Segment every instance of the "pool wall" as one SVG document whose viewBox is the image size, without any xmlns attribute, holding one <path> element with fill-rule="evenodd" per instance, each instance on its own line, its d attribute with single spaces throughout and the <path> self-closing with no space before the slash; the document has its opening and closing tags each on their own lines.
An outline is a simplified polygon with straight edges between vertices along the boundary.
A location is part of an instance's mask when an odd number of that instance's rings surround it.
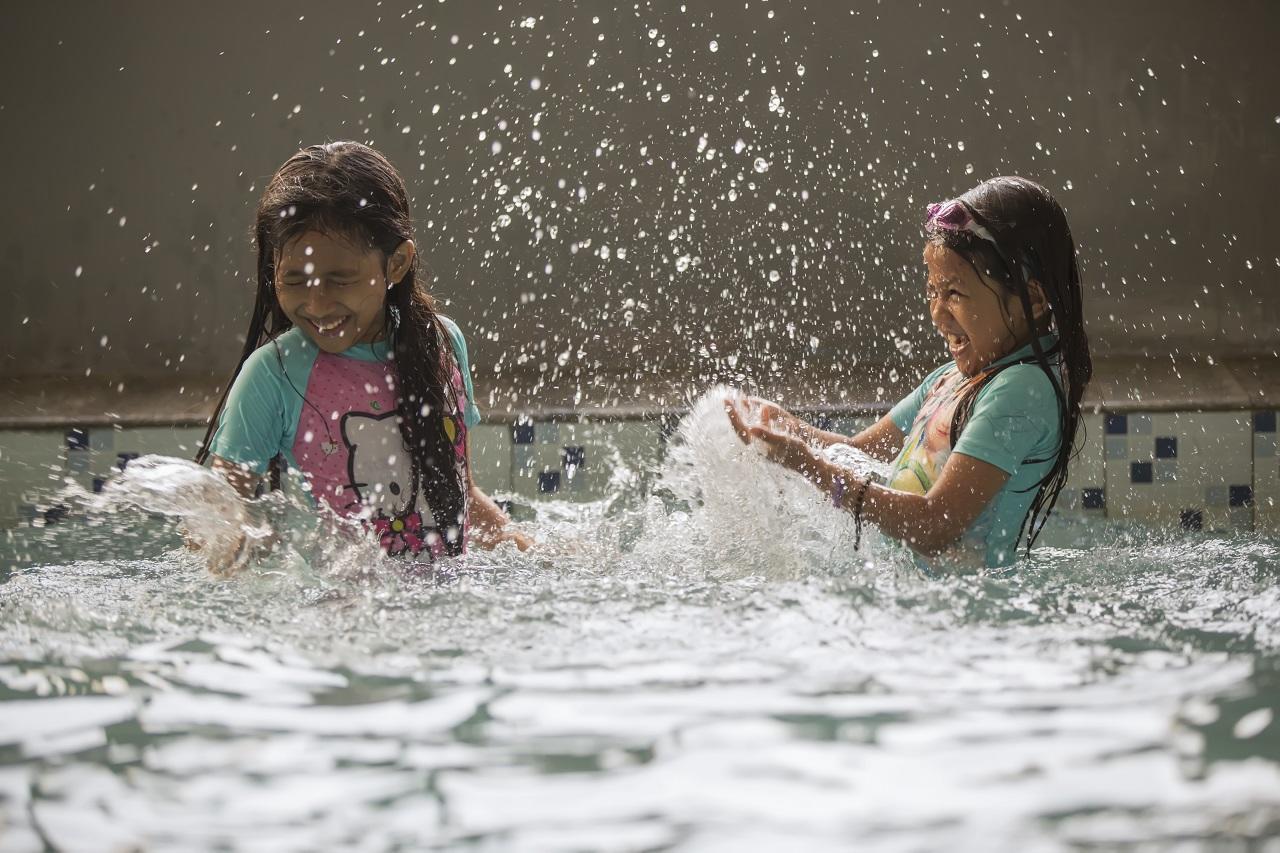
<svg viewBox="0 0 1280 853">
<path fill-rule="evenodd" d="M 1059 524 L 1117 518 L 1169 530 L 1280 532 L 1280 456 L 1277 452 L 1277 408 L 1242 411 L 1192 412 L 1101 412 L 1085 415 L 1086 442 L 1056 509 Z M 650 417 L 615 419 L 518 417 L 506 422 L 493 418 L 473 429 L 475 476 L 482 488 L 504 499 L 526 504 L 547 499 L 594 500 L 626 489 L 647 489 L 680 413 L 675 410 Z M 204 432 L 197 427 L 126 427 L 98 426 L 50 430 L 0 430 L 0 526 L 39 525 L 62 520 L 54 494 L 67 477 L 93 490 L 138 454 L 153 453 L 190 458 Z M 810 411 L 806 416 L 823 427 L 850 435 L 871 422 L 872 416 Z"/>
</svg>

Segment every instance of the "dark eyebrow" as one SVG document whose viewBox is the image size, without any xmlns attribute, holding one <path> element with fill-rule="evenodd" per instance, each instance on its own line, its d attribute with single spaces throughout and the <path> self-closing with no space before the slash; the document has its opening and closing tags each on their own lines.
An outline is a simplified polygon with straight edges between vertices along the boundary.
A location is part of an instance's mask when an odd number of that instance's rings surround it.
<svg viewBox="0 0 1280 853">
<path fill-rule="evenodd" d="M 359 274 L 359 270 L 352 268 L 341 268 L 343 269 L 328 270 L 327 275 L 334 277 L 347 278 L 355 277 Z M 302 267 L 289 266 L 289 267 L 282 269 L 280 273 L 282 277 L 293 275 L 297 275 L 304 276 L 308 275 Z M 309 275 L 314 276 L 319 274 L 316 270 Z"/>
</svg>

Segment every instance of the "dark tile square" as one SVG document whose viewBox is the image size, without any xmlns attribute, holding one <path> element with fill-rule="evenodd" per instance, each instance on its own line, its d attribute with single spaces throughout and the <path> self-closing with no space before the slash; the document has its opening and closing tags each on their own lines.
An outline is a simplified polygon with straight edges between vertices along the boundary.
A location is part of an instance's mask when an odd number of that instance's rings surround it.
<svg viewBox="0 0 1280 853">
<path fill-rule="evenodd" d="M 1106 505 L 1105 496 L 1105 490 L 1100 488 L 1085 488 L 1082 493 L 1082 505 L 1084 509 L 1105 509 Z"/>
<path fill-rule="evenodd" d="M 97 494 L 102 492 L 106 481 L 102 478 L 95 477 L 92 481 L 92 492 Z"/>
<path fill-rule="evenodd" d="M 1119 414 L 1108 414 L 1105 418 L 1105 434 L 1112 435 L 1120 435 L 1128 433 L 1128 419 L 1127 415 Z"/>
<path fill-rule="evenodd" d="M 1231 485 L 1229 488 L 1229 506 L 1234 507 L 1245 507 L 1254 505 L 1253 491 L 1251 486 L 1247 485 Z"/>
<path fill-rule="evenodd" d="M 1199 531 L 1203 529 L 1204 520 L 1202 511 L 1198 509 L 1188 509 L 1182 511 L 1180 521 L 1181 527 L 1186 530 L 1193 531 Z"/>
<path fill-rule="evenodd" d="M 514 423 L 511 428 L 512 442 L 515 444 L 530 444 L 534 443 L 535 437 L 535 428 L 534 423 L 530 420 L 522 419 Z"/>
<path fill-rule="evenodd" d="M 558 471 L 545 471 L 539 474 L 538 485 L 538 491 L 545 494 L 558 492 L 561 482 L 561 473 Z"/>
<path fill-rule="evenodd" d="M 1274 410 L 1266 411 L 1255 411 L 1253 420 L 1255 433 L 1275 433 L 1277 430 L 1277 412 Z"/>
<path fill-rule="evenodd" d="M 1155 440 L 1155 454 L 1157 459 L 1176 459 L 1178 455 L 1178 441 L 1176 437 L 1157 437 Z"/>
<path fill-rule="evenodd" d="M 65 434 L 66 446 L 68 450 L 89 450 L 89 433 L 87 429 L 81 428 L 71 428 Z"/>
<path fill-rule="evenodd" d="M 139 458 L 140 454 L 135 452 L 121 452 L 117 454 L 117 461 L 116 465 L 118 469 L 122 471 L 125 470 L 129 462 Z"/>
<path fill-rule="evenodd" d="M 510 515 L 514 503 L 510 500 L 504 499 L 496 499 L 495 503 L 504 514 Z"/>
<path fill-rule="evenodd" d="M 1151 462 L 1131 462 L 1131 483 L 1140 484 L 1149 484 L 1153 482 L 1153 467 Z"/>
<path fill-rule="evenodd" d="M 834 423 L 832 417 L 828 414 L 823 413 L 818 415 L 810 422 L 818 429 L 826 431 L 831 431 Z"/>
<path fill-rule="evenodd" d="M 562 465 L 567 466 L 582 467 L 585 463 L 585 447 L 579 446 L 563 447 L 562 458 Z"/>
<path fill-rule="evenodd" d="M 47 508 L 43 514 L 44 521 L 46 525 L 51 525 L 59 523 L 65 520 L 69 513 L 69 508 L 63 504 Z"/>
<path fill-rule="evenodd" d="M 659 419 L 660 439 L 663 443 L 675 432 L 684 416 L 685 412 L 670 412 L 661 414 Z"/>
</svg>

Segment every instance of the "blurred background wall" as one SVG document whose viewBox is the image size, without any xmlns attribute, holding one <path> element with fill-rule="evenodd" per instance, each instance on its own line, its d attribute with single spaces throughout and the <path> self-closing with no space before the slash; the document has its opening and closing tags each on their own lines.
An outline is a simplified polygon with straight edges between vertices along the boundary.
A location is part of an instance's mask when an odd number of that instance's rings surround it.
<svg viewBox="0 0 1280 853">
<path fill-rule="evenodd" d="M 1083 258 L 1089 327 L 1099 354 L 1201 360 L 1280 349 L 1280 264 L 1273 199 L 1280 184 L 1280 5 L 1271 0 L 1083 2 L 700 2 L 219 2 L 6 3 L 0 33 L 0 136 L 8 156 L 0 255 L 5 271 L 2 376 L 223 376 L 233 367 L 252 298 L 250 222 L 265 179 L 301 144 L 355 138 L 384 150 L 408 179 L 434 290 L 467 333 L 479 374 L 506 379 L 553 375 L 765 376 L 798 369 L 838 371 L 942 359 L 943 347 L 923 327 L 920 223 L 924 206 L 995 174 L 1020 173 L 1045 183 L 1066 205 Z"/>
</svg>

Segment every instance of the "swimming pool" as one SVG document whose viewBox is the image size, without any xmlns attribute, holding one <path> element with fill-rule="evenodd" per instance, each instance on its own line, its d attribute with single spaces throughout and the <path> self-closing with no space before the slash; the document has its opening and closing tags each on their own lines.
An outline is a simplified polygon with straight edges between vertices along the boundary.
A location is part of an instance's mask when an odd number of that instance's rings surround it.
<svg viewBox="0 0 1280 853">
<path fill-rule="evenodd" d="M 1062 522 L 1032 560 L 1010 574 L 924 580 L 898 548 L 875 538 L 854 554 L 850 526 L 804 500 L 791 482 L 751 469 L 730 477 L 723 435 L 699 443 L 672 436 L 687 451 L 622 472 L 596 496 L 508 494 L 547 546 L 531 556 L 500 550 L 430 578 L 409 578 L 378 564 L 369 545 L 318 536 L 307 513 L 283 501 L 271 518 L 295 543 L 235 582 L 214 582 L 179 544 L 174 523 L 136 511 L 76 511 L 63 523 L 10 530 L 4 547 L 28 558 L 1 583 L 0 822 L 4 849 L 423 849 L 616 850 L 865 849 L 1277 849 L 1280 826 L 1280 576 L 1280 541 L 1254 532 L 1155 534 L 1089 520 Z"/>
</svg>

